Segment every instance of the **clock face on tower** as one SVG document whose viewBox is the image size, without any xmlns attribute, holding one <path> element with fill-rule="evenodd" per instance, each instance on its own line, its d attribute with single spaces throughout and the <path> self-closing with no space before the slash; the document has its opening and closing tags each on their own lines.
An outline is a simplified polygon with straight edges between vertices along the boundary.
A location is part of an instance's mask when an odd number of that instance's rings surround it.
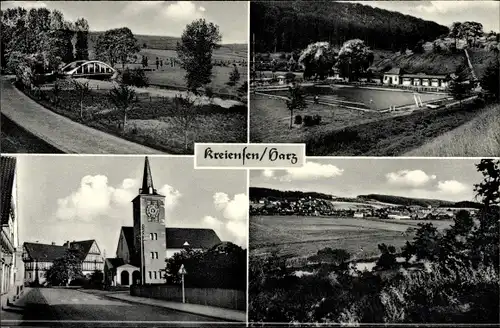
<svg viewBox="0 0 500 328">
<path fill-rule="evenodd" d="M 148 216 L 149 220 L 150 221 L 154 221 L 158 220 L 159 214 L 159 208 L 158 204 L 154 203 L 150 203 L 152 204 L 148 204 L 146 208 L 146 215 Z"/>
</svg>

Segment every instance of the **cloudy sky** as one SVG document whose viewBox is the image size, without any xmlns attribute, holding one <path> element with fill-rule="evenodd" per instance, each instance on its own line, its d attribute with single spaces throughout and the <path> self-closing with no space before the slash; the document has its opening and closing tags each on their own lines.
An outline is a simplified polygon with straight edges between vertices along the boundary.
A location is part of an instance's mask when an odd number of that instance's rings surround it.
<svg viewBox="0 0 500 328">
<path fill-rule="evenodd" d="M 43 7 L 60 10 L 63 14 L 66 20 L 74 21 L 83 16 L 89 23 L 90 29 L 94 31 L 101 31 L 121 27 L 129 27 L 134 34 L 169 36 L 180 36 L 188 23 L 199 18 L 203 18 L 218 25 L 221 33 L 223 43 L 247 43 L 248 37 L 248 3 L 236 1 L 225 2 L 211 1 L 2 1 L 1 5 L 2 9 L 10 7 L 22 6 L 26 8 Z"/>
<path fill-rule="evenodd" d="M 132 207 L 131 200 L 136 196 L 141 183 L 144 164 L 144 157 L 116 156 L 18 156 L 18 202 L 20 222 L 20 242 L 63 243 L 67 240 L 75 240 L 96 239 L 102 251 L 106 249 L 106 257 L 115 256 L 120 226 L 133 226 Z M 192 157 L 149 157 L 155 188 L 166 197 L 166 227 L 190 227 L 213 228 L 223 241 L 231 241 L 246 248 L 248 231 L 247 224 L 248 199 L 247 194 L 247 172 L 239 170 L 195 170 Z"/>
<path fill-rule="evenodd" d="M 445 1 L 349 1 L 356 2 L 388 10 L 395 11 L 424 19 L 433 21 L 446 26 L 451 26 L 452 22 L 474 21 L 482 23 L 485 31 L 487 32 L 491 30 L 498 32 L 500 31 L 500 2 L 496 1 L 485 1 L 481 0 L 467 1 L 454 1 L 449 0 Z"/>
<path fill-rule="evenodd" d="M 356 158 L 332 159 L 315 159 L 308 159 L 305 167 L 287 170 L 259 170 L 250 172 L 250 187 L 264 187 L 282 190 L 291 190 L 314 191 L 342 197 L 354 197 L 359 195 L 375 193 L 410 197 L 439 199 L 453 201 L 474 200 L 473 184 L 480 182 L 482 178 L 481 174 L 476 172 L 474 164 L 480 161 L 476 159 L 361 159 Z"/>
</svg>

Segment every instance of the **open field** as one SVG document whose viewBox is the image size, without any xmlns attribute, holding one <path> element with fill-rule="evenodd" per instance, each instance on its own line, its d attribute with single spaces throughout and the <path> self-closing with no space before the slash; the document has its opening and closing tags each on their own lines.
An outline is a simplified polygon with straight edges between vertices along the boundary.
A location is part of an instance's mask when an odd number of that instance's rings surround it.
<svg viewBox="0 0 500 328">
<path fill-rule="evenodd" d="M 303 111 L 296 111 L 293 115 L 312 115 L 317 114 L 321 116 L 321 124 L 313 127 L 296 127 L 289 129 L 290 119 L 289 112 L 284 101 L 257 94 L 251 96 L 250 120 L 251 142 L 287 143 L 306 143 L 307 156 L 400 156 L 423 145 L 433 139 L 470 121 L 478 116 L 482 105 L 474 101 L 464 102 L 461 106 L 457 105 L 439 109 L 425 109 L 413 112 L 403 113 L 387 113 L 365 112 L 318 104 L 311 104 Z"/>
<path fill-rule="evenodd" d="M 368 258 L 380 254 L 376 245 L 383 243 L 395 245 L 398 249 L 413 237 L 402 234 L 410 227 L 417 227 L 418 223 L 424 223 L 431 222 L 440 229 L 448 228 L 452 221 L 402 220 L 390 220 L 320 217 L 276 216 L 250 216 L 250 232 L 249 243 L 251 255 L 262 255 L 274 250 L 278 250 L 278 255 L 298 257 L 309 256 L 326 247 L 345 249 L 356 258 Z"/>
<path fill-rule="evenodd" d="M 173 105 L 171 97 L 137 93 L 137 103 L 127 113 L 127 124 L 124 131 L 121 127 L 123 113 L 115 109 L 111 103 L 106 89 L 92 90 L 83 100 L 83 120 L 80 116 L 79 100 L 72 90 L 64 90 L 60 92 L 57 106 L 52 102 L 53 96 L 52 90 L 48 89 L 43 92 L 43 97 L 29 96 L 47 108 L 59 114 L 86 125 L 137 143 L 168 153 L 177 154 L 192 154 L 194 150 L 194 142 L 246 142 L 247 112 L 246 106 L 239 105 L 226 108 L 215 105 L 205 104 L 198 106 L 195 124 L 188 130 L 188 148 L 184 147 L 184 132 L 174 118 L 171 109 Z"/>
<path fill-rule="evenodd" d="M 228 48 L 223 47 L 214 51 L 212 55 L 212 59 L 218 61 L 227 61 L 231 62 L 235 61 L 239 62 L 242 61 L 246 62 L 248 58 L 246 51 L 241 51 L 235 52 Z M 148 57 L 150 65 L 154 63 L 155 58 L 158 57 L 161 59 L 178 58 L 177 53 L 175 49 L 171 50 L 155 49 L 145 48 L 141 50 L 140 54 Z"/>
<path fill-rule="evenodd" d="M 481 114 L 469 122 L 434 139 L 422 146 L 407 153 L 406 156 L 426 156 L 430 157 L 437 156 L 460 157 L 469 157 L 482 156 L 486 157 L 495 156 L 500 156 L 500 105 L 496 104 L 485 108 Z"/>
<path fill-rule="evenodd" d="M 251 131 L 251 142 L 257 142 L 280 143 L 299 142 L 303 142 L 308 139 L 350 126 L 353 122 L 364 123 L 388 117 L 392 114 L 365 112 L 319 104 L 312 104 L 308 103 L 307 109 L 300 111 L 295 111 L 293 115 L 320 115 L 322 118 L 320 126 L 304 128 L 295 128 L 289 129 L 290 121 L 290 113 L 287 108 L 284 100 L 272 98 L 261 95 L 251 95 L 250 111 Z"/>
<path fill-rule="evenodd" d="M 333 85 L 322 87 L 305 87 L 304 90 L 310 98 L 311 97 L 318 94 L 320 102 L 334 103 L 339 102 L 343 105 L 374 110 L 383 110 L 387 109 L 391 106 L 397 107 L 414 104 L 414 93 L 401 90 L 380 90 Z M 447 97 L 447 95 L 427 93 L 420 93 L 421 101 L 425 102 L 442 99 Z M 288 90 L 281 90 L 277 91 L 262 91 L 265 93 L 282 96 L 288 96 Z"/>
</svg>

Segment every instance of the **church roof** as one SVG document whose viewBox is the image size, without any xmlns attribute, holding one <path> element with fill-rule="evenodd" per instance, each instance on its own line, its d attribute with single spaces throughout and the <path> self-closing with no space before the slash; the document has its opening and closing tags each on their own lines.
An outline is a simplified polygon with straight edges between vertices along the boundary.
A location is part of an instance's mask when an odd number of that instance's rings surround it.
<svg viewBox="0 0 500 328">
<path fill-rule="evenodd" d="M 183 244 L 187 242 L 190 248 L 199 249 L 208 249 L 222 242 L 213 229 L 200 228 L 165 228 L 166 234 L 166 248 L 178 249 L 187 247 Z M 122 226 L 122 230 L 123 232 L 130 251 L 132 251 L 134 246 L 133 242 L 134 236 L 133 227 Z"/>
<path fill-rule="evenodd" d="M 68 242 L 63 245 L 57 245 L 25 242 L 24 247 L 26 251 L 28 256 L 33 260 L 44 262 L 51 262 L 59 258 L 63 257 L 68 249 L 67 244 Z M 81 261 L 85 259 L 89 252 L 91 247 L 95 240 L 86 240 L 84 241 L 76 241 L 70 242 L 70 248 L 74 250 L 78 249 L 80 251 L 78 254 Z"/>
<path fill-rule="evenodd" d="M 145 158 L 143 176 L 142 188 L 140 190 L 140 194 L 149 194 L 158 195 L 156 190 L 154 188 L 152 176 L 148 157 L 146 156 Z"/>
<path fill-rule="evenodd" d="M 0 180 L 1 196 L 0 203 L 1 225 L 8 224 L 9 216 L 11 210 L 12 202 L 12 192 L 14 180 L 16 165 L 16 158 L 13 157 L 1 156 L 0 163 Z"/>
<path fill-rule="evenodd" d="M 214 230 L 210 229 L 196 228 L 166 228 L 166 240 L 167 248 L 185 248 L 184 244 L 187 242 L 190 248 L 194 248 L 196 249 L 200 248 L 207 249 L 212 247 L 220 243 L 221 241 L 217 235 Z"/>
</svg>

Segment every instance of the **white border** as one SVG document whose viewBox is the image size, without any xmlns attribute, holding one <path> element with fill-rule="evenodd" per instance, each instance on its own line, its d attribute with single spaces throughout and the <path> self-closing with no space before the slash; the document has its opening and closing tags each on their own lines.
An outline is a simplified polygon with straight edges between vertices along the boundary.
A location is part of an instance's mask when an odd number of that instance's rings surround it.
<svg viewBox="0 0 500 328">
<path fill-rule="evenodd" d="M 264 170 L 268 169 L 277 170 L 283 170 L 303 167 L 307 163 L 306 148 L 305 143 L 195 143 L 194 150 L 195 150 L 194 161 L 194 169 L 203 169 L 226 170 L 250 170 L 248 169 L 257 170 Z M 198 166 L 196 153 L 196 149 L 197 145 L 205 146 L 209 145 L 226 146 L 237 146 L 239 145 L 247 147 L 255 146 L 264 147 L 268 146 L 271 147 L 279 147 L 283 146 L 288 147 L 295 147 L 302 146 L 302 157 L 304 161 L 303 163 L 292 166 L 287 167 L 273 166 L 268 167 L 260 166 L 204 166 Z"/>
</svg>

